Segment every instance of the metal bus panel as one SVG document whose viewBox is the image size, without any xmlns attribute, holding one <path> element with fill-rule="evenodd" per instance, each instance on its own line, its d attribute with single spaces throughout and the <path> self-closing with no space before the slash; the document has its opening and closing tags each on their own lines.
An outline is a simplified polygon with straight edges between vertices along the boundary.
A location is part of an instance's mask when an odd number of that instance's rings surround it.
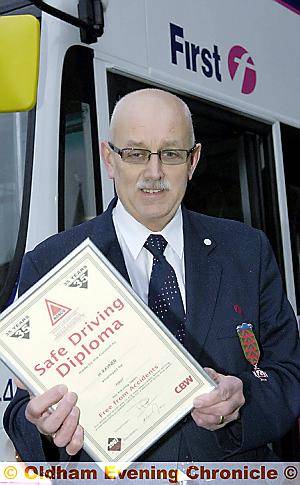
<svg viewBox="0 0 300 485">
<path fill-rule="evenodd" d="M 108 138 L 109 114 L 107 84 L 107 71 L 115 71 L 144 82 L 213 102 L 252 117 L 272 124 L 280 218 L 288 295 L 292 303 L 295 303 L 286 199 L 279 121 L 300 128 L 300 100 L 299 96 L 300 64 L 299 38 L 300 26 L 300 15 L 273 0 L 228 0 L 224 2 L 213 0 L 119 0 L 103 0 L 105 21 L 104 34 L 97 43 L 90 46 L 95 52 L 95 67 L 96 97 L 100 138 Z M 62 70 L 66 51 L 73 45 L 81 45 L 79 29 L 42 13 L 40 73 L 37 105 L 31 204 L 27 242 L 27 251 L 50 235 L 58 231 L 58 168 L 60 101 Z M 77 17 L 77 0 L 46 0 L 52 5 Z M 101 166 L 102 192 L 105 206 L 114 194 L 112 181 L 108 179 L 105 170 Z M 4 393 L 8 381 L 6 377 L 1 389 Z"/>
</svg>

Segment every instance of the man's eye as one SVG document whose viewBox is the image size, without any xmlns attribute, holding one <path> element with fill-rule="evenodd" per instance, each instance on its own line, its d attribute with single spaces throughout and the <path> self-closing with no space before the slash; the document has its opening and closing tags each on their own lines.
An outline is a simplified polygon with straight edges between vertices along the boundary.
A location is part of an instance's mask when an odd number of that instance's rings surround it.
<svg viewBox="0 0 300 485">
<path fill-rule="evenodd" d="M 167 151 L 163 151 L 163 155 L 164 157 L 172 159 L 173 158 L 180 158 L 181 156 L 181 152 L 179 152 L 175 150 L 165 150 Z"/>
<path fill-rule="evenodd" d="M 129 152 L 128 152 L 127 156 L 129 157 L 127 158 L 145 158 L 146 155 L 145 152 L 143 152 L 139 150 L 133 150 Z"/>
</svg>

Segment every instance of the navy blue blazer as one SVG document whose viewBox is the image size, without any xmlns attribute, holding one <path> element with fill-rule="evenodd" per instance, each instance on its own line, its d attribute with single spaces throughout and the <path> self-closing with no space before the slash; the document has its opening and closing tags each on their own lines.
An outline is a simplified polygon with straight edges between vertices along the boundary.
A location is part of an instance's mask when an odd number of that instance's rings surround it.
<svg viewBox="0 0 300 485">
<path fill-rule="evenodd" d="M 300 413 L 299 393 L 300 371 L 300 350 L 296 319 L 284 292 L 280 275 L 272 250 L 264 233 L 239 222 L 210 217 L 183 209 L 184 245 L 188 335 L 186 346 L 202 366 L 209 366 L 221 373 L 238 376 L 243 382 L 246 404 L 241 408 L 240 419 L 213 433 L 197 426 L 190 415 L 176 425 L 141 457 L 141 461 L 175 461 L 179 460 L 208 461 L 256 461 L 276 459 L 267 444 L 278 439 L 288 431 Z M 62 233 L 52 236 L 24 256 L 18 293 L 22 294 L 88 236 L 126 279 L 130 282 L 112 221 L 112 210 L 116 202 L 116 198 L 102 215 Z M 38 433 L 37 428 L 26 420 L 24 413 L 29 397 L 26 391 L 18 390 L 4 417 L 4 427 L 24 461 L 67 460 L 66 451 L 57 448 Z M 268 382 L 262 382 L 252 374 L 252 367 L 244 358 L 235 327 L 243 322 L 251 322 L 261 349 L 260 367 L 269 374 Z M 90 457 L 82 449 L 72 460 L 89 461 Z M 205 245 L 204 239 L 211 239 L 212 245 Z"/>
</svg>

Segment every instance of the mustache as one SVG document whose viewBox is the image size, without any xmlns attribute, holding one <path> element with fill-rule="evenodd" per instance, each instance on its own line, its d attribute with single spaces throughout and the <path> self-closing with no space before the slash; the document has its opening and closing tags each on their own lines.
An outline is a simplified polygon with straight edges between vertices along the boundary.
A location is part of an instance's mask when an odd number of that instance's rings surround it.
<svg viewBox="0 0 300 485">
<path fill-rule="evenodd" d="M 170 190 L 170 184 L 168 180 L 167 179 L 157 180 L 151 180 L 143 179 L 145 180 L 138 181 L 137 184 L 137 188 L 143 190 L 143 189 L 150 190 Z"/>
</svg>

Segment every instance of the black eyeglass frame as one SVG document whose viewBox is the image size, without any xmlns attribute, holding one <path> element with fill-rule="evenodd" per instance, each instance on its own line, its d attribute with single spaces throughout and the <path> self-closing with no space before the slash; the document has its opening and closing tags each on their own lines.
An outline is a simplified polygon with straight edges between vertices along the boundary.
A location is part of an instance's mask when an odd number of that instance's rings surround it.
<svg viewBox="0 0 300 485">
<path fill-rule="evenodd" d="M 189 150 L 185 149 L 170 148 L 159 150 L 157 151 L 159 152 L 151 152 L 151 151 L 147 149 L 130 147 L 123 148 L 121 149 L 117 147 L 110 142 L 108 142 L 109 147 L 116 153 L 120 156 L 123 161 L 124 161 L 123 156 L 124 151 L 127 150 L 140 150 L 148 154 L 147 163 L 150 159 L 151 155 L 158 155 L 159 159 L 160 160 L 162 164 L 169 165 L 177 165 L 181 164 L 186 163 L 189 157 L 196 148 L 198 144 L 194 144 L 194 146 L 190 149 Z M 162 152 L 167 151 L 172 151 L 172 150 L 176 151 L 185 152 L 186 154 L 186 160 L 181 163 L 168 163 L 162 160 L 161 156 Z M 134 163 L 131 164 L 138 164 L 138 162 Z M 131 162 L 126 162 L 129 163 Z"/>
</svg>

